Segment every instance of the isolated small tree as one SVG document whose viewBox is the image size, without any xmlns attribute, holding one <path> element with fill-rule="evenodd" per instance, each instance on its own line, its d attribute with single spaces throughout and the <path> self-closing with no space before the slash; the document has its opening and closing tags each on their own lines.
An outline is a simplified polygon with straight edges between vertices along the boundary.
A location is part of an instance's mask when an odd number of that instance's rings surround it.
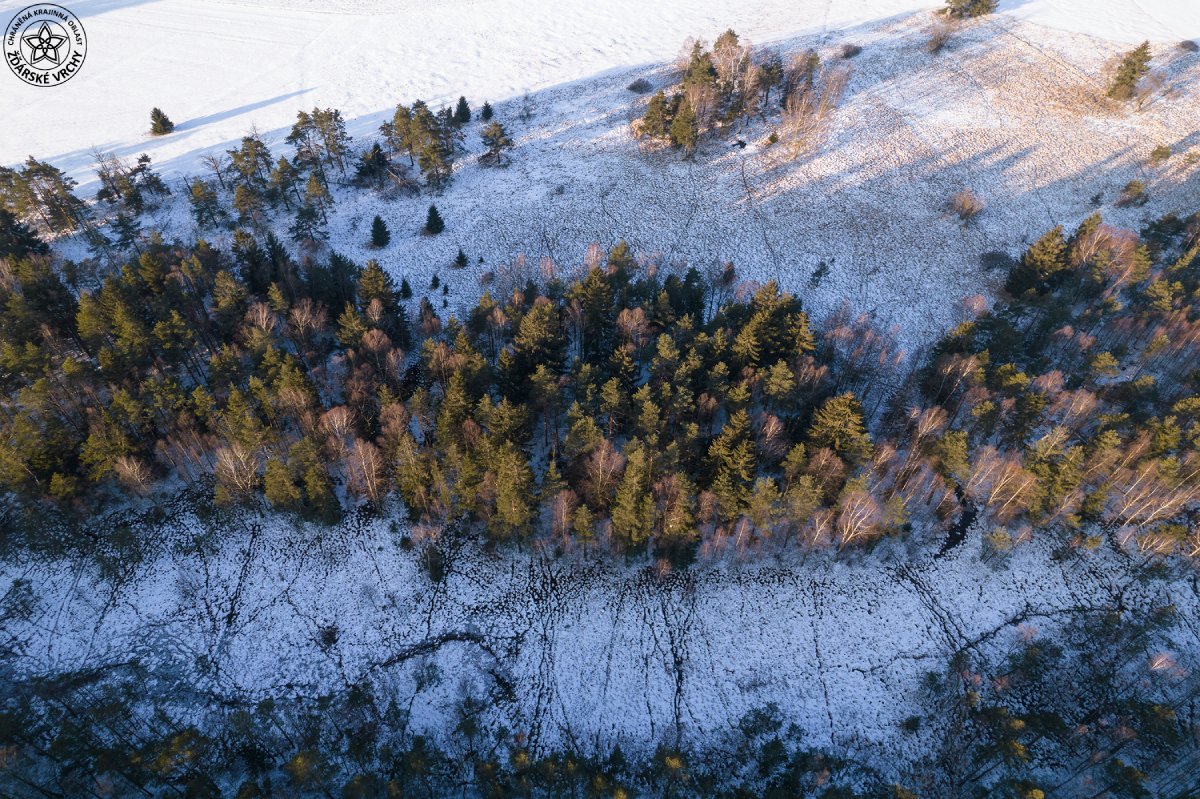
<svg viewBox="0 0 1200 799">
<path fill-rule="evenodd" d="M 453 262 L 455 267 L 459 269 L 464 269 L 468 264 L 468 258 L 463 250 L 460 248 Z"/>
<path fill-rule="evenodd" d="M 1170 146 L 1160 144 L 1151 152 L 1149 161 L 1153 166 L 1166 161 L 1170 158 L 1171 154 Z"/>
<path fill-rule="evenodd" d="M 430 289 L 434 290 L 438 289 L 441 285 L 440 279 L 438 275 L 434 274 L 432 277 L 430 285 Z"/>
<path fill-rule="evenodd" d="M 1151 56 L 1149 42 L 1146 41 L 1125 55 L 1118 69 L 1108 92 L 1108 97 L 1120 101 L 1128 100 L 1133 96 L 1137 83 L 1148 73 Z"/>
<path fill-rule="evenodd" d="M 384 221 L 381 216 L 376 215 L 372 223 L 371 238 L 372 245 L 377 248 L 382 248 L 387 246 L 390 242 L 390 233 Z"/>
<path fill-rule="evenodd" d="M 482 121 L 489 121 L 493 118 L 494 111 L 490 103 L 485 101 L 481 109 L 480 117 Z"/>
<path fill-rule="evenodd" d="M 407 300 L 412 298 L 413 294 L 411 287 L 406 278 L 402 278 L 399 293 L 400 299 Z"/>
<path fill-rule="evenodd" d="M 460 127 L 470 122 L 472 114 L 469 106 L 464 95 L 459 97 L 453 117 L 454 124 Z"/>
<path fill-rule="evenodd" d="M 670 138 L 673 146 L 684 150 L 685 157 L 690 155 L 695 151 L 699 138 L 698 121 L 690 103 L 685 98 L 681 103 L 670 129 Z"/>
<path fill-rule="evenodd" d="M 1149 198 L 1146 189 L 1146 182 L 1136 179 L 1131 181 L 1125 186 L 1120 194 L 1116 204 L 1120 207 L 1131 206 L 1129 205 L 1140 206 L 1145 205 Z"/>
<path fill-rule="evenodd" d="M 156 136 L 160 136 L 170 134 L 174 129 L 174 123 L 157 107 L 152 109 L 151 116 L 151 133 Z"/>
<path fill-rule="evenodd" d="M 445 228 L 445 224 L 435 204 L 431 204 L 428 211 L 427 218 L 424 229 L 427 234 L 434 235 L 440 234 Z"/>
<path fill-rule="evenodd" d="M 489 149 L 484 158 L 497 163 L 501 162 L 503 150 L 512 148 L 513 144 L 502 124 L 498 122 L 493 122 L 481 132 L 482 143 Z"/>
</svg>

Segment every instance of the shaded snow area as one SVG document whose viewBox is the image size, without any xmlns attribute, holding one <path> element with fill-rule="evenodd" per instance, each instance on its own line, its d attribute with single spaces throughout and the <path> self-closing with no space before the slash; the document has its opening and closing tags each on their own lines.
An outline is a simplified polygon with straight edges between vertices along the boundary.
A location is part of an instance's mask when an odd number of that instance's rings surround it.
<svg viewBox="0 0 1200 799">
<path fill-rule="evenodd" d="M 521 254 L 535 278 L 541 258 L 551 257 L 562 277 L 582 268 L 588 245 L 627 239 L 636 253 L 659 254 L 667 268 L 734 262 L 742 279 L 776 279 L 801 297 L 816 320 L 848 301 L 853 311 L 871 313 L 880 327 L 899 326 L 900 345 L 910 352 L 956 323 L 956 301 L 979 293 L 991 297 L 1004 280 L 1003 255 L 1014 256 L 1056 223 L 1071 228 L 1097 209 L 1108 223 L 1137 229 L 1167 212 L 1191 214 L 1200 198 L 1199 166 L 1188 152 L 1200 153 L 1200 56 L 1165 43 L 1155 47 L 1153 67 L 1166 81 L 1139 113 L 1103 99 L 1107 70 L 1126 46 L 995 15 L 968 22 L 942 54 L 926 53 L 930 12 L 780 42 L 784 52 L 815 47 L 825 61 L 836 60 L 846 42 L 865 48 L 851 61 L 852 79 L 832 130 L 817 150 L 794 161 L 766 139 L 779 123 L 778 110 L 745 128 L 705 139 L 694 161 L 631 133 L 647 99 L 625 89 L 636 76 L 662 87 L 673 82 L 670 66 L 610 70 L 602 75 L 532 92 L 533 117 L 518 119 L 519 98 L 495 104 L 516 143 L 510 167 L 481 165 L 480 121 L 467 126 L 452 185 L 444 194 L 386 198 L 364 189 L 337 186 L 327 245 L 360 263 L 373 257 L 398 278 L 407 277 L 419 299 L 436 273 L 449 288 L 448 308 L 459 315 L 476 301 L 484 272 L 502 273 Z M 173 136 L 124 145 L 92 139 L 123 156 L 159 152 L 159 169 L 199 173 L 198 155 L 235 146 L 227 123 L 193 121 L 175 112 L 179 127 Z M 358 92 L 373 85 L 371 112 L 342 97 L 357 147 L 367 146 L 390 111 L 385 95 L 409 102 L 417 97 L 386 86 L 392 75 L 411 75 L 412 68 L 397 63 L 364 72 Z M 298 93 L 245 117 L 256 119 L 275 156 L 293 151 L 283 140 L 295 111 L 313 99 Z M 147 223 L 183 239 L 199 234 L 223 243 L 228 233 L 194 229 L 179 179 L 176 196 Z M 57 132 L 42 141 L 36 152 L 95 185 L 86 148 L 64 158 L 47 149 Z M 949 209 L 951 194 L 970 188 L 987 206 L 965 226 Z M 1121 189 L 1135 178 L 1147 183 L 1147 205 L 1116 208 Z M 437 202 L 448 229 L 437 238 L 419 235 L 430 202 Z M 394 234 L 387 249 L 369 248 L 370 223 L 379 213 Z M 283 237 L 292 219 L 281 205 L 272 223 Z M 450 267 L 460 246 L 472 264 L 460 273 Z M 1150 151 L 1165 143 L 1174 156 L 1152 165 Z M 79 239 L 60 246 L 72 258 L 87 254 Z M 434 100 L 451 100 L 461 84 L 446 85 Z M 5 136 L 6 159 L 26 152 Z M 72 131 L 77 146 L 86 132 Z M 453 58 L 445 73 L 457 75 Z M 731 12 L 731 24 L 747 21 Z"/>
<path fill-rule="evenodd" d="M 370 680 L 382 696 L 412 709 L 412 724 L 439 737 L 453 729 L 455 701 L 484 695 L 500 681 L 514 690 L 490 711 L 496 722 L 529 732 L 532 745 L 605 752 L 616 742 L 638 754 L 665 738 L 700 742 L 731 729 L 748 710 L 775 701 L 787 718 L 801 724 L 811 745 L 832 745 L 896 765 L 895 753 L 918 760 L 936 729 L 905 735 L 899 723 L 920 708 L 922 674 L 944 669 L 949 655 L 963 647 L 984 659 L 1001 660 L 1030 631 L 1051 635 L 1072 609 L 1175 604 L 1183 620 L 1174 651 L 1196 651 L 1197 594 L 1187 581 L 1141 582 L 1128 577 L 1128 557 L 1106 547 L 1058 562 L 1051 554 L 1063 544 L 1051 533 L 1042 533 L 999 568 L 981 563 L 978 530 L 940 559 L 884 546 L 873 554 L 840 562 L 827 555 L 762 555 L 753 566 L 714 560 L 673 575 L 626 568 L 606 556 L 599 560 L 487 554 L 475 540 L 444 538 L 445 578 L 434 584 L 421 566 L 424 542 L 405 550 L 396 523 L 362 515 L 333 528 L 298 526 L 249 514 L 209 525 L 183 509 L 152 527 L 159 551 L 102 578 L 94 567 L 68 563 L 7 568 L 0 580 L 1 596 L 15 579 L 29 580 L 36 599 L 26 621 L 10 620 L 5 635 L 19 671 L 46 673 L 141 660 L 162 683 L 195 686 L 202 694 L 254 701 L 265 696 L 313 696 Z"/>
</svg>

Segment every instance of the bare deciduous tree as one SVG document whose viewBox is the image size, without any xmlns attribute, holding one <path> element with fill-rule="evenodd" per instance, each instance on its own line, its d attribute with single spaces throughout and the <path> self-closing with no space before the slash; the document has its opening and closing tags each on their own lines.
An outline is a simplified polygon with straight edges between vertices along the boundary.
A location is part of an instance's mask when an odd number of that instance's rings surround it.
<svg viewBox="0 0 1200 799">
<path fill-rule="evenodd" d="M 795 159 L 804 152 L 816 148 L 831 125 L 839 102 L 849 80 L 850 66 L 843 63 L 830 65 L 821 69 L 811 88 L 803 85 L 788 96 L 780 127 L 780 136 L 791 159 Z"/>
</svg>

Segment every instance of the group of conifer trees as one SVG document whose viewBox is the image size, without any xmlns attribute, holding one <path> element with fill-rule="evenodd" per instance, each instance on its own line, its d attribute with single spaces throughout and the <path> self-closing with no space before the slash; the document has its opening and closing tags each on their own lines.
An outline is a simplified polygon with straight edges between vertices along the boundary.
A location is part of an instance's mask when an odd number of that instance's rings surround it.
<svg viewBox="0 0 1200 799">
<path fill-rule="evenodd" d="M 437 525 L 464 518 L 498 541 L 538 541 L 565 551 L 606 547 L 686 565 L 695 554 L 765 547 L 856 548 L 927 522 L 950 525 L 969 507 L 1000 524 L 992 542 L 1001 554 L 1027 540 L 1033 527 L 1087 531 L 1097 521 L 1120 531 L 1121 543 L 1150 552 L 1199 554 L 1200 538 L 1181 517 L 1200 495 L 1200 402 L 1191 298 L 1200 290 L 1196 218 L 1164 217 L 1139 235 L 1109 227 L 1095 214 L 1068 237 L 1057 227 L 1032 246 L 1007 278 L 1012 302 L 988 313 L 977 299 L 960 308 L 964 320 L 922 361 L 907 363 L 887 332 L 843 309 L 812 325 L 797 298 L 768 284 L 737 283 L 732 266 L 708 275 L 617 246 L 591 248 L 585 263 L 564 280 L 552 263 L 533 274 L 518 259 L 460 319 L 423 299 L 412 320 L 406 311 L 407 280 L 399 288 L 377 263 L 293 256 L 277 237 L 239 229 L 229 251 L 147 237 L 124 265 L 85 287 L 78 266 L 50 258 L 29 230 L 16 222 L 3 285 L 3 408 L 0 480 L 31 509 L 47 502 L 77 514 L 117 491 L 149 496 L 176 481 L 213 489 L 222 504 L 258 505 L 330 520 L 355 499 L 382 507 L 399 497 L 413 520 Z"/>
<path fill-rule="evenodd" d="M 823 65 L 815 50 L 805 50 L 785 57 L 778 49 L 758 48 L 743 42 L 732 29 L 718 36 L 710 51 L 703 40 L 687 39 L 676 65 L 678 80 L 670 96 L 661 88 L 650 98 L 638 126 L 639 135 L 666 141 L 689 157 L 695 152 L 703 133 L 719 131 L 737 122 L 739 129 L 753 117 L 765 118 L 772 112 L 780 115 L 780 129 L 787 139 L 809 138 L 815 125 L 823 125 L 838 100 L 848 78 L 848 67 L 836 64 Z M 857 50 L 844 48 L 842 58 L 850 58 Z M 768 140 L 773 144 L 781 138 L 776 130 Z"/>
</svg>

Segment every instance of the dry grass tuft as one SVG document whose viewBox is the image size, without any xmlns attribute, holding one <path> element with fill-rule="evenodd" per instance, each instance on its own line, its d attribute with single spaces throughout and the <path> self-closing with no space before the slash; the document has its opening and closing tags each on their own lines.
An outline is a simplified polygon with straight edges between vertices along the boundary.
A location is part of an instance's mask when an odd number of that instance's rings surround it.
<svg viewBox="0 0 1200 799">
<path fill-rule="evenodd" d="M 941 52 L 950 42 L 958 30 L 959 24 L 957 19 L 938 15 L 929 31 L 929 37 L 926 43 L 926 51 L 934 55 Z"/>
<path fill-rule="evenodd" d="M 969 189 L 964 188 L 953 195 L 951 199 L 951 210 L 964 222 L 969 221 L 984 209 L 985 204 L 981 198 Z"/>
</svg>

